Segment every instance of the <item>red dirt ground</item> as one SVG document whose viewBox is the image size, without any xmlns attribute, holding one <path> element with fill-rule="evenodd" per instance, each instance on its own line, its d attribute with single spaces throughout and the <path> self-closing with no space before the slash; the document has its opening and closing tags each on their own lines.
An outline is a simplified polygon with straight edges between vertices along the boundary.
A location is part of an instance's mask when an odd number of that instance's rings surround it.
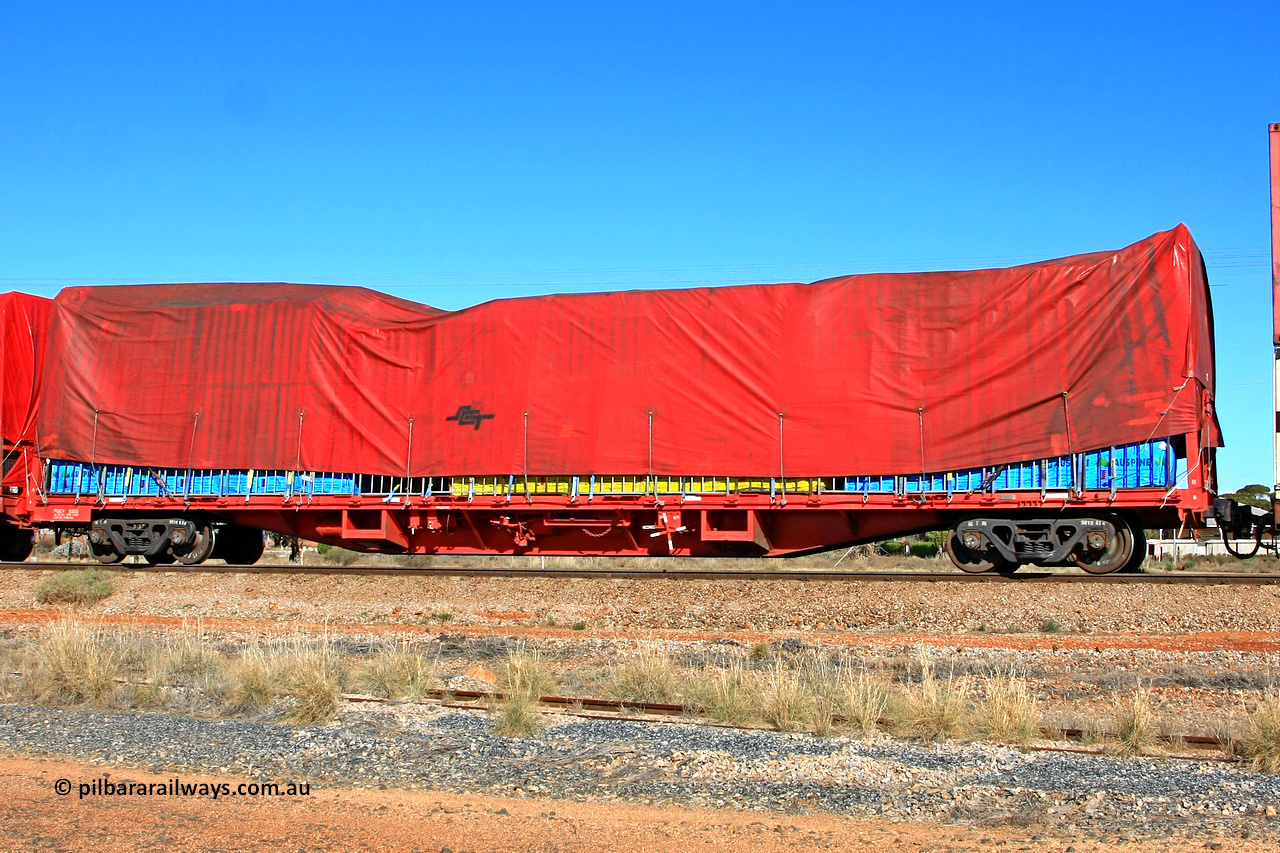
<svg viewBox="0 0 1280 853">
<path fill-rule="evenodd" d="M 911 633 L 823 632 L 788 631 L 784 634 L 828 645 L 861 646 L 885 646 L 924 645 L 959 648 L 1080 650 L 1133 649 L 1174 652 L 1218 651 L 1269 652 L 1280 651 L 1280 633 L 1239 631 L 1212 632 L 1178 635 L 1109 634 L 1069 635 L 964 633 L 944 635 Z M 704 641 L 726 638 L 747 644 L 777 640 L 779 632 L 699 631 L 675 629 L 581 630 L 513 625 L 481 626 L 423 626 L 400 623 L 344 623 L 333 625 L 301 621 L 204 617 L 198 620 L 204 627 L 240 632 L 283 632 L 416 635 L 514 636 L 580 639 L 587 638 L 639 640 L 658 639 Z M 107 614 L 96 614 L 85 617 L 105 624 L 147 627 L 179 627 L 193 620 L 177 617 Z M 66 610 L 33 608 L 0 610 L 0 625 L 42 624 L 62 617 Z M 501 614 L 486 614 L 497 620 L 527 618 L 528 614 Z"/>
<path fill-rule="evenodd" d="M 231 775 L 179 774 L 161 775 L 67 761 L 42 761 L 20 756 L 0 759 L 0 842 L 5 850 L 91 851 L 109 853 L 155 850 L 203 852 L 255 850 L 343 853 L 350 851 L 493 851 L 497 853 L 576 853 L 709 850 L 776 851 L 826 849 L 838 851 L 1033 851 L 1090 853 L 1114 847 L 1082 838 L 1038 836 L 1030 829 L 926 823 L 893 823 L 828 815 L 800 815 L 765 812 L 712 811 L 451 794 L 430 791 L 364 790 L 312 787 L 310 797 L 269 799 L 244 797 L 192 798 L 162 796 L 78 798 L 78 786 L 110 773 L 111 781 L 165 782 L 178 775 L 185 781 L 227 782 L 233 786 L 254 780 Z M 1267 842 L 1203 836 L 1192 839 L 1138 840 L 1125 844 L 1125 849 L 1180 852 L 1210 849 L 1253 853 L 1274 850 Z M 57 779 L 70 780 L 72 792 L 62 797 L 53 790 Z"/>
</svg>

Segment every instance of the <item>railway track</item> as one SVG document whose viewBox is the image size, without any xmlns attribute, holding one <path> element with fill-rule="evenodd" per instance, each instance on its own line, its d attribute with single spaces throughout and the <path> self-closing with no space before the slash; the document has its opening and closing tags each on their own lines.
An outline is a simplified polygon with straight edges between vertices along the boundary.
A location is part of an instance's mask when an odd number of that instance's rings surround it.
<svg viewBox="0 0 1280 853">
<path fill-rule="evenodd" d="M 634 568 L 604 569 L 586 569 L 567 567 L 467 567 L 443 565 L 428 567 L 360 566 L 324 566 L 289 564 L 264 564 L 249 566 L 228 566 L 205 563 L 191 568 L 174 565 L 149 565 L 145 563 L 120 563 L 102 567 L 109 571 L 182 574 L 279 574 L 347 576 L 466 577 L 580 579 L 770 581 L 817 582 L 1000 583 L 1063 583 L 1219 585 L 1259 586 L 1280 584 L 1280 573 L 1168 573 L 1092 575 L 1081 573 L 1035 571 L 1007 576 L 993 573 L 968 574 L 957 571 L 927 572 L 864 572 L 816 569 L 778 570 Z M 42 571 L 92 568 L 97 564 L 80 562 L 0 562 L 0 571 Z"/>
<path fill-rule="evenodd" d="M 699 715 L 700 711 L 678 704 L 618 700 L 590 697 L 540 696 L 539 704 L 560 712 L 600 719 L 616 719 L 620 716 L 644 715 L 654 718 L 675 718 L 686 721 Z M 490 707 L 491 702 L 505 698 L 501 692 L 433 689 L 426 694 L 429 698 L 447 707 L 474 709 Z M 1229 757 L 1230 739 L 1213 736 L 1182 734 L 1175 737 L 1185 752 L 1218 751 Z M 1050 740 L 1079 741 L 1088 736 L 1118 740 L 1119 734 L 1066 727 L 1040 726 L 1040 737 Z M 364 694 L 344 694 L 340 697 L 347 702 L 390 704 L 400 704 L 400 700 L 391 700 Z M 1099 749 L 1066 748 L 1052 744 L 1036 744 L 1029 747 L 1037 751 L 1098 753 Z M 715 724 L 727 728 L 752 728 L 748 725 Z M 847 718 L 837 715 L 832 720 L 836 723 L 847 723 Z M 883 727 L 887 721 L 882 719 L 877 722 Z"/>
</svg>

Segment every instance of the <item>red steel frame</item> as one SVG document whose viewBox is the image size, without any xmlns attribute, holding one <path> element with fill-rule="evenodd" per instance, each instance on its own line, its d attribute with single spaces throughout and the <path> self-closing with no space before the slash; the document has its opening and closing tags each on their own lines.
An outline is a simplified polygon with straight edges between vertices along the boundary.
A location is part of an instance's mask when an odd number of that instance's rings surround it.
<svg viewBox="0 0 1280 853">
<path fill-rule="evenodd" d="M 783 556 L 849 545 L 950 526 L 967 516 L 1035 517 L 1120 513 L 1143 528 L 1197 527 L 1211 501 L 1213 448 L 1201 448 L 1196 434 L 1185 435 L 1188 477 L 1184 487 L 1111 490 L 901 494 L 828 492 L 779 496 L 758 493 L 679 495 L 529 495 L 433 495 L 425 497 L 348 496 L 142 497 L 102 502 L 72 495 L 41 495 L 43 462 L 25 445 L 14 465 L 26 466 L 25 487 L 5 489 L 3 512 L 24 526 L 84 527 L 97 516 L 173 516 L 199 512 L 230 522 L 361 550 L 399 553 L 532 555 L 701 556 Z"/>
</svg>

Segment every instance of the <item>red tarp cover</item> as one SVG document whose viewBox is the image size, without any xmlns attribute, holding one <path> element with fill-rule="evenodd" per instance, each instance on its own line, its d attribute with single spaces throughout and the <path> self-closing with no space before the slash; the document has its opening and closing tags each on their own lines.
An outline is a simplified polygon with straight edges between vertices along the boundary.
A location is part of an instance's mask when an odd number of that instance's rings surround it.
<svg viewBox="0 0 1280 853">
<path fill-rule="evenodd" d="M 54 457 L 169 467 L 287 469 L 415 475 L 646 473 L 749 476 L 882 474 L 945 470 L 1036 458 L 1201 430 L 1208 443 L 1220 443 L 1211 408 L 1214 370 L 1209 299 L 1200 254 L 1184 225 L 1124 249 L 999 270 L 839 277 L 815 283 L 549 296 L 496 301 L 451 313 L 358 288 L 272 284 L 219 284 L 67 288 L 58 296 L 51 324 L 40 434 L 45 452 Z"/>
<path fill-rule="evenodd" d="M 19 441 L 33 439 L 36 425 L 36 408 L 39 398 L 37 379 L 40 371 L 43 344 L 42 335 L 48 323 L 53 301 L 45 298 L 14 292 L 0 294 L 0 361 L 3 365 L 0 390 L 0 433 L 6 446 Z"/>
</svg>

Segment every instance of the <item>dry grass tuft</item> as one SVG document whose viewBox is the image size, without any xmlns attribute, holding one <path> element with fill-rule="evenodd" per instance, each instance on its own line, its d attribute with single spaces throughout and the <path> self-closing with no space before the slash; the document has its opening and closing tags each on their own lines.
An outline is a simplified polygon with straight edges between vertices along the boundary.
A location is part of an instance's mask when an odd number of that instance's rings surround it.
<svg viewBox="0 0 1280 853">
<path fill-rule="evenodd" d="M 295 640 L 282 657 L 282 693 L 292 701 L 284 716 L 290 722 L 300 725 L 309 725 L 327 721 L 335 717 L 344 676 L 344 663 L 327 639 L 318 643 Z"/>
<path fill-rule="evenodd" d="M 387 699 L 409 698 L 416 701 L 427 695 L 434 679 L 435 661 L 411 650 L 407 644 L 402 643 L 393 647 L 384 649 L 363 667 L 356 680 L 357 685 L 366 692 Z"/>
<path fill-rule="evenodd" d="M 1115 740 L 1111 747 L 1112 751 L 1117 755 L 1130 757 L 1151 754 L 1159 739 L 1159 729 L 1147 689 L 1139 688 L 1133 692 L 1128 702 L 1119 706 L 1115 715 Z"/>
<path fill-rule="evenodd" d="M 850 673 L 844 678 L 841 708 L 849 729 L 865 737 L 874 736 L 880 725 L 881 718 L 885 716 L 889 704 L 890 690 L 889 686 L 884 680 L 872 678 L 865 673 L 860 673 L 855 680 Z"/>
<path fill-rule="evenodd" d="M 518 738 L 534 737 L 541 732 L 545 724 L 539 708 L 539 699 L 527 694 L 512 694 L 504 697 L 493 709 L 497 718 L 493 729 L 495 734 L 505 737 Z"/>
<path fill-rule="evenodd" d="M 1247 726 L 1241 738 L 1235 742 L 1236 749 L 1241 757 L 1252 762 L 1255 769 L 1270 773 L 1280 772 L 1280 694 L 1273 691 L 1266 693 L 1249 718 Z"/>
<path fill-rule="evenodd" d="M 503 696 L 494 709 L 497 719 L 494 729 L 495 733 L 507 737 L 531 737 L 540 732 L 544 724 L 539 708 L 540 696 L 552 694 L 556 688 L 556 680 L 544 664 L 538 651 L 521 648 L 511 652 L 499 680 L 499 686 Z"/>
<path fill-rule="evenodd" d="M 709 666 L 690 674 L 683 683 L 681 692 L 687 709 L 691 712 L 704 714 L 717 722 L 730 725 L 737 725 L 749 723 L 757 719 L 759 711 L 759 697 L 757 687 L 742 666 L 741 661 L 733 660 L 722 667 Z"/>
<path fill-rule="evenodd" d="M 61 706 L 90 704 L 103 705 L 111 698 L 122 663 L 121 653 L 102 626 L 66 619 L 47 624 L 42 630 L 30 677 L 30 691 L 38 703 Z"/>
<path fill-rule="evenodd" d="M 277 699 L 285 699 L 284 719 L 299 726 L 326 722 L 335 716 L 346 671 L 345 663 L 327 639 L 312 641 L 299 637 L 286 644 L 249 646 L 229 670 L 225 710 L 231 713 L 248 714 L 260 712 L 273 706 Z"/>
<path fill-rule="evenodd" d="M 520 648 L 509 653 L 508 658 L 499 679 L 499 687 L 504 694 L 513 694 L 528 695 L 537 698 L 554 693 L 557 687 L 556 680 L 544 663 L 539 651 Z"/>
<path fill-rule="evenodd" d="M 779 661 L 764 682 L 760 700 L 760 713 L 766 723 L 776 729 L 785 731 L 798 729 L 810 722 L 815 708 L 815 698 L 799 672 L 785 669 Z"/>
<path fill-rule="evenodd" d="M 945 680 L 937 678 L 926 655 L 922 651 L 919 656 L 921 679 L 919 685 L 910 685 L 896 700 L 889 703 L 888 714 L 896 729 L 901 733 L 929 740 L 952 739 L 963 735 L 970 684 L 967 679 L 950 676 Z"/>
<path fill-rule="evenodd" d="M 835 733 L 835 723 L 836 709 L 834 704 L 826 695 L 816 695 L 814 701 L 813 711 L 810 717 L 810 728 L 817 737 L 825 738 Z"/>
<path fill-rule="evenodd" d="M 676 675 L 670 658 L 665 651 L 655 645 L 647 644 L 639 647 L 636 652 L 611 670 L 609 689 L 610 697 L 618 700 L 643 703 L 671 703 L 677 698 L 678 690 Z"/>
<path fill-rule="evenodd" d="M 42 604 L 92 605 L 110 596 L 114 591 L 114 586 L 106 574 L 98 569 L 90 569 L 63 571 L 43 581 L 36 590 L 36 601 Z"/>
<path fill-rule="evenodd" d="M 188 629 L 164 635 L 161 645 L 157 671 L 158 678 L 168 684 L 187 687 L 204 687 L 208 681 L 221 673 L 225 665 L 225 659 L 204 636 L 201 625 L 197 625 L 194 630 Z"/>
<path fill-rule="evenodd" d="M 1035 698 L 1028 687 L 1026 680 L 1010 674 L 985 679 L 985 701 L 977 708 L 975 727 L 980 734 L 996 742 L 1014 744 L 1025 747 L 1031 744 L 1039 735 L 1041 719 Z"/>
<path fill-rule="evenodd" d="M 14 648 L 7 645 L 0 645 L 0 701 L 7 701 L 16 698 L 20 690 L 22 676 L 28 669 L 27 656 L 22 649 Z"/>
<path fill-rule="evenodd" d="M 277 695 L 278 667 L 277 656 L 261 645 L 254 645 L 246 648 L 240 658 L 231 665 L 229 672 L 229 685 L 226 691 L 226 711 L 233 714 L 247 714 L 259 712 L 272 705 Z"/>
</svg>

